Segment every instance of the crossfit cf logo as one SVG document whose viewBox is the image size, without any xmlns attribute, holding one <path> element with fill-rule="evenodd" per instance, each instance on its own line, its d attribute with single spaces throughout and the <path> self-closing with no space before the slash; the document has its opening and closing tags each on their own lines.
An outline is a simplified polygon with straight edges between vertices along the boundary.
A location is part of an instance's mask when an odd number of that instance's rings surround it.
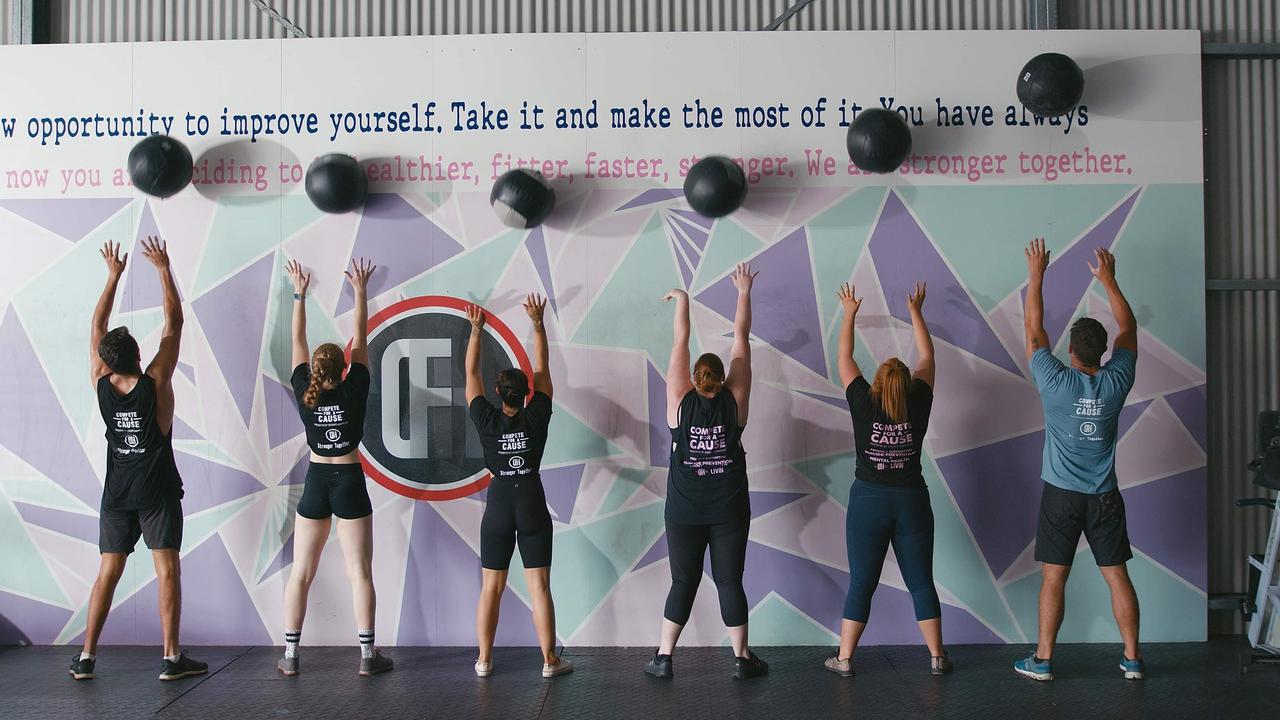
<svg viewBox="0 0 1280 720">
<path fill-rule="evenodd" d="M 425 296 L 403 300 L 375 314 L 369 322 L 369 368 L 372 379 L 360 455 L 366 474 L 385 487 L 401 495 L 424 500 L 445 500 L 467 496 L 487 486 L 490 479 L 478 436 L 470 420 L 465 398 L 465 354 L 471 326 L 464 313 L 468 301 L 446 296 Z M 512 331 L 495 317 L 489 314 L 482 337 L 481 354 L 487 392 L 497 369 L 518 366 L 531 375 L 531 364 Z"/>
</svg>

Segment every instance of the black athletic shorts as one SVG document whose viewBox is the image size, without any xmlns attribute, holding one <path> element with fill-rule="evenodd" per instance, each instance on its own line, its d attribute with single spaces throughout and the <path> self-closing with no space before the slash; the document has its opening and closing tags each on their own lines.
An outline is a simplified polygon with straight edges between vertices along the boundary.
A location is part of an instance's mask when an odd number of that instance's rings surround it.
<svg viewBox="0 0 1280 720">
<path fill-rule="evenodd" d="M 306 473 L 303 493 L 297 507 L 297 513 L 304 518 L 322 520 L 334 515 L 342 519 L 360 519 L 372 513 L 372 508 L 361 463 L 329 464 L 311 462 Z"/>
<path fill-rule="evenodd" d="M 103 507 L 100 511 L 100 540 L 99 545 L 101 553 L 132 553 L 139 539 L 143 539 L 150 550 L 181 550 L 184 520 L 180 498 L 173 497 L 153 508 L 142 510 L 120 510 Z"/>
<path fill-rule="evenodd" d="M 1111 566 L 1123 564 L 1133 557 L 1127 532 L 1125 507 L 1119 488 L 1100 494 L 1088 494 L 1063 489 L 1046 482 L 1043 486 L 1036 541 L 1035 558 L 1039 562 L 1071 566 L 1082 531 L 1098 566 Z"/>
<path fill-rule="evenodd" d="M 481 562 L 483 569 L 507 570 L 514 550 L 518 542 L 522 563 L 526 569 L 550 567 L 552 557 L 553 525 L 540 479 L 525 478 L 520 480 L 494 479 L 489 486 L 480 530 Z"/>
</svg>

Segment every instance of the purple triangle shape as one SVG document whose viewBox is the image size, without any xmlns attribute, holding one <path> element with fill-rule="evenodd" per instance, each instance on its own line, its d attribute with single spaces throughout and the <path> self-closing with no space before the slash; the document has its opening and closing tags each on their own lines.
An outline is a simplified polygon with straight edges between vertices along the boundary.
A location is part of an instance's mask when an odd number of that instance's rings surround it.
<svg viewBox="0 0 1280 720">
<path fill-rule="evenodd" d="M 97 517 L 15 501 L 14 505 L 17 509 L 24 522 L 97 545 L 99 540 L 99 521 Z"/>
<path fill-rule="evenodd" d="M 28 598 L 16 595 L 0 590 L 0 646 L 29 645 L 41 645 L 52 644 L 72 615 L 71 611 Z"/>
<path fill-rule="evenodd" d="M 558 315 L 558 308 L 554 285 L 546 245 L 545 234 L 541 226 L 537 226 L 530 231 L 525 240 L 525 244 L 553 310 L 553 314 Z"/>
<path fill-rule="evenodd" d="M 801 227 L 754 257 L 752 261 L 753 267 L 761 271 L 752 288 L 753 307 L 760 309 L 753 317 L 753 334 L 825 378 L 828 374 L 805 228 Z M 698 301 L 729 320 L 734 319 L 738 292 L 727 275 L 696 296 Z"/>
<path fill-rule="evenodd" d="M 144 260 L 141 254 L 141 240 L 149 236 L 161 236 L 149 202 L 146 202 L 135 240 L 134 262 L 130 263 L 129 277 L 125 287 L 128 297 L 128 310 L 134 311 L 163 307 L 163 291 L 158 274 L 150 264 Z"/>
<path fill-rule="evenodd" d="M 219 367 L 244 421 L 248 426 L 257 382 L 264 330 L 264 321 L 271 289 L 275 255 L 268 254 L 208 291 L 191 303 L 211 348 L 219 355 Z M 234 348 L 235 352 L 218 352 Z"/>
<path fill-rule="evenodd" d="M 753 519 L 757 518 L 791 503 L 807 497 L 808 493 L 798 493 L 763 491 L 749 491 L 751 514 Z"/>
<path fill-rule="evenodd" d="M 195 371 L 194 367 L 182 361 L 178 361 L 177 366 L 178 370 L 182 372 L 188 379 L 191 383 L 195 384 Z"/>
<path fill-rule="evenodd" d="M 849 412 L 848 400 L 842 397 L 838 398 L 811 392 L 800 390 L 799 393 L 806 396 L 823 402 Z"/>
<path fill-rule="evenodd" d="M 683 190 L 678 188 L 672 189 L 664 188 L 662 189 L 653 189 L 647 190 L 642 193 L 618 208 L 615 212 L 617 212 L 656 203 L 665 202 L 683 196 Z"/>
<path fill-rule="evenodd" d="M 182 503 L 184 514 L 189 515 L 245 497 L 265 489 L 262 483 L 248 473 L 179 450 L 175 452 L 175 458 L 183 482 L 184 496 Z"/>
<path fill-rule="evenodd" d="M 1046 272 L 1043 285 L 1044 303 L 1044 327 L 1050 339 L 1050 346 L 1055 348 L 1070 325 L 1084 295 L 1094 280 L 1086 264 L 1093 262 L 1095 248 L 1111 248 L 1136 201 L 1140 191 L 1135 191 L 1076 242 L 1052 260 Z M 1025 305 L 1026 289 L 1024 285 L 1021 294 Z"/>
<path fill-rule="evenodd" d="M 669 553 L 667 538 L 665 532 L 662 532 L 654 543 L 637 562 L 632 571 L 638 570 L 660 561 L 668 557 Z"/>
<path fill-rule="evenodd" d="M 752 541 L 748 543 L 744 584 L 749 606 L 753 607 L 774 591 L 806 615 L 837 633 L 850 580 L 848 573 Z"/>
<path fill-rule="evenodd" d="M 397 193 L 376 193 L 369 195 L 360 220 L 352 250 L 352 256 L 369 258 L 379 268 L 369 280 L 369 296 L 374 297 L 403 283 L 463 251 L 463 247 Z M 350 285 L 344 281 L 334 315 L 340 315 L 353 307 L 353 297 Z"/>
<path fill-rule="evenodd" d="M 291 564 L 293 560 L 294 538 L 292 531 L 284 541 L 280 550 L 258 579 L 259 584 Z"/>
<path fill-rule="evenodd" d="M 1195 439 L 1202 449 L 1207 451 L 1206 394 L 1206 388 L 1204 384 L 1165 395 L 1164 398 L 1179 419 Z"/>
<path fill-rule="evenodd" d="M 13 213 L 70 241 L 79 241 L 130 202 L 129 198 L 58 198 L 54 199 L 20 199 L 0 200 L 0 207 Z"/>
<path fill-rule="evenodd" d="M 304 427 L 298 413 L 295 397 L 291 388 L 287 388 L 273 378 L 263 375 L 262 381 L 270 447 L 275 448 L 285 441 L 304 432 Z"/>
<path fill-rule="evenodd" d="M 703 216 L 695 211 L 676 208 L 671 208 L 669 211 L 680 217 L 685 221 L 701 228 L 709 235 L 714 223 L 714 219 Z"/>
<path fill-rule="evenodd" d="M 1122 490 L 1126 506 L 1143 510 L 1128 515 L 1128 532 L 1134 546 L 1203 591 L 1207 591 L 1207 519 L 1205 507 L 1207 489 L 1207 469 L 1203 467 L 1135 486 Z"/>
<path fill-rule="evenodd" d="M 585 464 L 578 464 L 564 467 L 540 470 L 540 474 L 548 504 L 560 521 L 566 523 L 570 521 L 585 468 Z"/>
<path fill-rule="evenodd" d="M 656 467 L 669 466 L 671 453 L 671 429 L 667 426 L 666 411 L 666 381 L 650 361 L 647 365 L 647 387 L 650 465 Z"/>
<path fill-rule="evenodd" d="M 934 245 L 895 192 L 890 191 L 869 243 L 877 274 L 891 315 L 909 325 L 910 317 L 906 302 L 907 294 L 919 280 L 927 283 L 930 298 L 938 298 L 930 304 L 928 323 L 933 335 L 1020 376 L 1021 371 L 991 328 L 982 312 L 973 302 L 962 284 L 951 271 Z"/>
<path fill-rule="evenodd" d="M 0 444 L 29 465 L 91 507 L 98 507 L 103 487 L 86 457 L 78 436 L 62 411 L 60 403 L 48 380 L 43 367 L 14 310 L 10 307 L 0 324 L 0 373 L 0 404 L 12 417 L 21 418 L 21 422 L 12 421 L 0 422 Z"/>
<path fill-rule="evenodd" d="M 690 259 L 696 262 L 701 259 L 703 253 L 705 242 L 705 236 L 703 246 L 699 246 L 694 240 L 694 234 L 689 229 L 670 217 L 666 217 L 666 222 L 673 238 L 679 246 L 683 249 Z"/>
<path fill-rule="evenodd" d="M 174 415 L 171 436 L 173 440 L 204 440 L 205 438 L 180 417 L 176 415 Z"/>
<path fill-rule="evenodd" d="M 935 461 L 981 551 L 996 577 L 1000 577 L 1035 537 L 1038 505 L 1043 483 L 1040 479 L 1043 447 L 1043 431 L 1037 431 L 940 458 Z"/>
<path fill-rule="evenodd" d="M 1123 407 L 1117 419 L 1117 432 L 1116 436 L 1117 440 L 1123 438 L 1128 431 L 1145 411 L 1152 401 L 1150 400 L 1145 400 L 1126 405 Z"/>
<path fill-rule="evenodd" d="M 200 618 L 199 622 L 186 622 L 182 629 L 183 641 L 191 645 L 269 645 L 272 641 L 250 596 L 219 535 L 215 534 L 182 558 L 183 611 L 187 618 Z M 102 637 L 103 644 L 155 645 L 162 641 L 158 612 L 158 587 L 154 579 L 112 611 L 113 622 L 107 622 Z"/>
</svg>

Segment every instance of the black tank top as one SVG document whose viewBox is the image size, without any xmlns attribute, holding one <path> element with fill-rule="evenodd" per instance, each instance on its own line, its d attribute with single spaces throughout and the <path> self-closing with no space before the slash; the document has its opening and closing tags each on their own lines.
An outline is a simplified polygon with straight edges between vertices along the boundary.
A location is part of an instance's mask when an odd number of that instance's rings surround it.
<svg viewBox="0 0 1280 720">
<path fill-rule="evenodd" d="M 692 389 L 681 400 L 679 410 L 679 427 L 671 428 L 672 446 L 665 513 L 666 520 L 684 524 L 710 524 L 735 521 L 751 517 L 747 483 L 745 453 L 741 443 L 742 430 L 738 422 L 736 401 L 730 392 L 722 389 L 715 397 L 705 398 Z"/>
<path fill-rule="evenodd" d="M 370 381 L 369 371 L 363 363 L 352 363 L 344 379 L 333 389 L 320 392 L 315 407 L 309 407 L 303 403 L 303 397 L 311 379 L 310 364 L 303 363 L 296 366 L 290 378 L 309 447 L 315 454 L 325 457 L 341 457 L 355 450 L 362 441 Z"/>
<path fill-rule="evenodd" d="M 182 484 L 175 462 L 170 436 L 161 432 L 156 417 L 156 394 L 154 380 L 144 373 L 130 392 L 124 395 L 117 394 L 110 382 L 110 375 L 100 378 L 97 385 L 98 404 L 106 427 L 107 453 L 106 474 L 102 505 L 105 509 L 142 510 L 155 507 L 174 497 L 182 498 Z"/>
</svg>

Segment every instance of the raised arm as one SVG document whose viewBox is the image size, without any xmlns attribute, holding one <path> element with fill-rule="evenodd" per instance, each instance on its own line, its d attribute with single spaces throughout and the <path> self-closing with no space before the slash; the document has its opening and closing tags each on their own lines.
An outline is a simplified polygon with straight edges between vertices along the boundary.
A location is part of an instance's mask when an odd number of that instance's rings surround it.
<svg viewBox="0 0 1280 720">
<path fill-rule="evenodd" d="M 302 267 L 298 261 L 292 260 L 285 266 L 293 286 L 293 304 L 291 326 L 291 368 L 310 362 L 310 354 L 307 336 L 305 299 L 311 277 L 310 272 L 304 272 Z"/>
<path fill-rule="evenodd" d="M 367 329 L 368 312 L 367 305 L 367 281 L 376 268 L 371 262 L 363 258 L 352 259 L 350 270 L 344 272 L 345 277 L 352 286 L 354 298 L 354 323 L 351 350 L 351 362 L 357 362 L 368 366 Z"/>
<path fill-rule="evenodd" d="M 690 363 L 689 340 L 690 336 L 689 299 L 687 293 L 680 289 L 673 289 L 664 296 L 663 301 L 676 300 L 676 309 L 674 321 L 674 338 L 667 371 L 667 417 L 668 427 L 676 427 L 678 423 L 678 411 L 681 400 L 693 387 L 690 372 Z"/>
<path fill-rule="evenodd" d="M 484 310 L 475 304 L 468 306 L 466 312 L 471 325 L 471 330 L 466 352 L 465 363 L 466 382 L 465 391 L 466 401 L 469 407 L 474 399 L 485 394 L 481 372 L 481 350 L 483 326 L 485 321 Z"/>
<path fill-rule="evenodd" d="M 855 330 L 856 316 L 863 298 L 859 297 L 855 298 L 854 287 L 849 283 L 843 283 L 837 291 L 837 295 L 843 308 L 844 312 L 838 339 L 838 368 L 842 386 L 846 388 L 862 373 L 853 356 L 855 344 Z"/>
<path fill-rule="evenodd" d="M 752 317 L 750 293 L 753 281 L 759 271 L 752 272 L 749 264 L 739 263 L 732 275 L 733 282 L 738 291 L 734 327 L 734 340 L 731 352 L 730 365 L 724 386 L 733 394 L 737 407 L 739 424 L 745 427 L 749 414 L 749 403 L 752 378 L 750 336 Z"/>
<path fill-rule="evenodd" d="M 116 293 L 127 262 L 128 252 L 120 257 L 118 243 L 107 241 L 100 250 L 108 271 L 107 281 L 93 312 L 91 323 L 90 346 L 89 350 L 91 383 L 95 385 L 101 377 L 111 373 L 98 354 L 98 346 L 102 339 L 106 335 Z"/>
<path fill-rule="evenodd" d="M 933 388 L 935 380 L 935 368 L 934 347 L 932 339 L 922 313 L 922 308 L 926 293 L 926 285 L 923 281 L 915 285 L 914 291 L 908 295 L 907 302 L 911 315 L 914 341 L 917 351 L 917 358 L 916 367 L 913 373 L 913 378 L 920 379 Z"/>
<path fill-rule="evenodd" d="M 536 294 L 529 294 L 524 304 L 524 308 L 532 323 L 534 331 L 533 388 L 534 392 L 541 392 L 551 397 L 553 393 L 552 379 L 549 371 L 548 354 L 548 342 L 543 320 L 547 299 Z"/>
<path fill-rule="evenodd" d="M 1035 238 L 1025 250 L 1029 277 L 1024 310 L 1024 325 L 1026 333 L 1026 352 L 1028 361 L 1039 348 L 1049 348 L 1049 339 L 1043 325 L 1044 310 L 1043 303 L 1043 285 L 1044 275 L 1048 265 L 1050 252 L 1046 250 L 1043 238 Z"/>
<path fill-rule="evenodd" d="M 1118 332 L 1113 342 L 1113 349 L 1125 349 L 1137 354 L 1137 322 L 1129 303 L 1119 288 L 1115 275 L 1115 257 L 1108 250 L 1100 248 L 1094 251 L 1098 266 L 1090 265 L 1090 271 L 1102 285 L 1107 294 L 1112 314 L 1118 326 Z"/>
<path fill-rule="evenodd" d="M 172 274 L 166 243 L 157 237 L 149 237 L 142 240 L 144 257 L 153 264 L 159 275 L 163 293 L 163 308 L 164 324 L 158 350 L 145 372 L 162 388 L 167 386 L 176 369 L 180 348 L 180 343 L 184 317 L 178 290 Z"/>
</svg>

